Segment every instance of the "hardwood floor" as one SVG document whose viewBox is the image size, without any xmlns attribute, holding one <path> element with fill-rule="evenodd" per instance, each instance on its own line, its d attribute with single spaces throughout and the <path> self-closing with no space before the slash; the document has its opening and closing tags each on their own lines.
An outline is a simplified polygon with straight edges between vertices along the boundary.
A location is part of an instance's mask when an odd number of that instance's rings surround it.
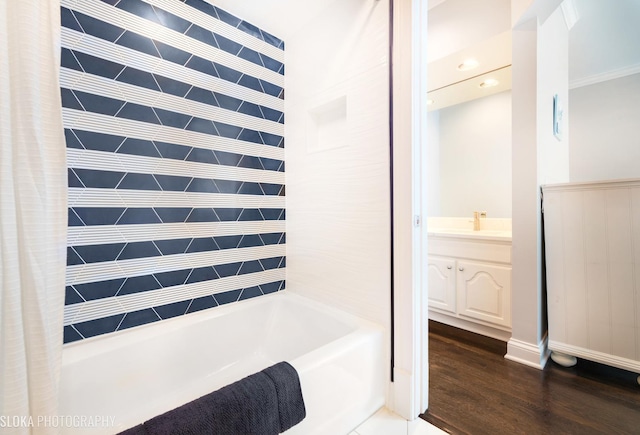
<svg viewBox="0 0 640 435">
<path fill-rule="evenodd" d="M 640 390 L 634 374 L 582 360 L 574 367 L 569 369 L 558 366 L 550 360 L 543 371 L 505 360 L 506 343 L 430 321 L 429 346 L 430 371 L 429 378 L 429 409 L 421 417 L 430 423 L 453 434 L 640 434 Z"/>
</svg>

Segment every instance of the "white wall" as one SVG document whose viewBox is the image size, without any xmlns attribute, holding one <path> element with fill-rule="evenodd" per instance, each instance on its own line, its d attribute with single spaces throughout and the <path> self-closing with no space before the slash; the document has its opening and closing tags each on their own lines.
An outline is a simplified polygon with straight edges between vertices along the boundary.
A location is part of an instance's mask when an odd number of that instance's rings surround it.
<svg viewBox="0 0 640 435">
<path fill-rule="evenodd" d="M 441 191 L 440 182 L 440 110 L 428 112 L 427 119 L 427 135 L 428 135 L 426 148 L 427 156 L 427 166 L 426 171 L 427 183 L 427 216 L 443 216 L 441 210 L 440 189 Z"/>
<path fill-rule="evenodd" d="M 388 83 L 388 1 L 364 0 L 334 1 L 330 7 L 304 25 L 303 30 L 286 39 L 286 94 L 285 99 L 286 119 L 287 277 L 288 290 L 332 305 L 387 326 L 390 310 L 390 247 Z"/>
<path fill-rule="evenodd" d="M 594 78 L 611 77 L 611 73 L 617 73 L 619 78 L 624 72 L 631 71 L 640 72 L 640 51 L 637 44 L 640 39 L 640 27 L 638 23 L 640 15 L 640 3 L 636 0 L 617 0 L 613 1 L 591 0 L 573 0 L 577 9 L 579 19 L 571 30 L 569 36 L 570 48 L 570 82 L 583 84 L 594 83 Z"/>
<path fill-rule="evenodd" d="M 540 27 L 538 33 L 538 66 L 537 89 L 538 98 L 537 109 L 538 173 L 538 181 L 540 185 L 544 184 L 565 182 L 569 181 L 569 150 L 570 136 L 569 125 L 570 113 L 567 109 L 569 99 L 568 82 L 569 73 L 568 54 L 568 32 L 561 8 L 557 8 Z M 553 127 L 553 96 L 557 94 L 563 111 L 561 126 L 562 133 L 560 139 L 554 136 Z"/>
<path fill-rule="evenodd" d="M 487 211 L 489 217 L 510 218 L 512 205 L 511 190 L 512 179 L 511 170 L 511 91 L 501 93 L 439 110 L 439 150 L 440 216 L 457 217 L 473 216 L 473 211 Z M 432 174 L 434 178 L 439 174 Z"/>
<path fill-rule="evenodd" d="M 543 368 L 547 360 L 546 333 L 542 263 L 542 236 L 540 194 L 540 184 L 568 181 L 569 175 L 568 150 L 568 129 L 565 123 L 562 141 L 558 141 L 553 134 L 552 125 L 553 95 L 558 94 L 563 102 L 568 100 L 568 32 L 558 3 L 554 0 L 538 2 L 539 11 L 532 10 L 533 17 L 517 26 L 513 33 L 513 172 L 512 259 L 512 336 L 508 344 L 506 358 L 539 368 Z M 540 25 L 536 16 L 556 6 L 555 11 Z"/>
<path fill-rule="evenodd" d="M 569 92 L 569 111 L 571 115 L 569 129 L 571 137 L 570 146 L 570 181 L 591 181 L 640 177 L 640 131 L 638 127 L 640 116 L 640 73 L 574 89 Z"/>
<path fill-rule="evenodd" d="M 539 306 L 539 249 L 540 229 L 538 225 L 537 162 L 536 112 L 537 96 L 537 42 L 538 34 L 536 18 L 513 30 L 513 59 L 512 82 L 513 126 L 512 165 L 513 175 L 512 194 L 513 198 L 512 221 L 512 337 L 508 346 L 506 358 L 521 362 L 541 362 L 537 354 Z"/>
</svg>

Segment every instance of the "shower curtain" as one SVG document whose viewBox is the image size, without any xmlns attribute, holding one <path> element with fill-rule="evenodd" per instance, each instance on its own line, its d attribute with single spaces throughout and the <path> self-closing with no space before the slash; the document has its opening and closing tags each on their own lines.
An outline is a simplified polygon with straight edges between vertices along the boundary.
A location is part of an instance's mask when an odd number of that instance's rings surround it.
<svg viewBox="0 0 640 435">
<path fill-rule="evenodd" d="M 58 79 L 60 44 L 60 5 L 58 1 L 40 0 L 0 0 L 0 433 L 32 434 L 56 433 L 59 429 L 47 426 L 46 416 L 57 416 L 57 392 L 63 337 L 63 317 L 66 257 L 67 195 L 66 157 Z"/>
</svg>

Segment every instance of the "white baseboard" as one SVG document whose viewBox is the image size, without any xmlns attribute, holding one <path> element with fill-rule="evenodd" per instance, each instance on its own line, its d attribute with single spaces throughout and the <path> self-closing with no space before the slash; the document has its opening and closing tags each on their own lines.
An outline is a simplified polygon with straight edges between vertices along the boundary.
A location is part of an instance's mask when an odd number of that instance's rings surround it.
<svg viewBox="0 0 640 435">
<path fill-rule="evenodd" d="M 429 310 L 429 319 L 451 326 L 459 328 L 485 336 L 487 336 L 501 341 L 508 342 L 511 336 L 511 332 L 488 326 L 449 315 L 440 313 L 433 310 Z"/>
<path fill-rule="evenodd" d="M 537 344 L 533 344 L 512 338 L 507 342 L 507 354 L 505 355 L 505 359 L 529 366 L 540 370 L 544 369 L 550 355 L 550 352 L 548 348 L 548 336 L 545 336 L 541 342 Z"/>
<path fill-rule="evenodd" d="M 580 347 L 554 341 L 550 341 L 549 346 L 551 350 L 563 353 L 572 356 L 585 359 L 618 368 L 637 373 L 640 373 L 640 361 L 626 358 L 614 355 L 596 351 Z"/>
<path fill-rule="evenodd" d="M 406 420 L 412 420 L 415 418 L 414 413 L 415 404 L 414 389 L 414 378 L 412 374 L 404 370 L 398 368 L 394 368 L 394 381 L 391 385 L 393 397 L 392 403 L 388 407 L 389 409 Z"/>
</svg>

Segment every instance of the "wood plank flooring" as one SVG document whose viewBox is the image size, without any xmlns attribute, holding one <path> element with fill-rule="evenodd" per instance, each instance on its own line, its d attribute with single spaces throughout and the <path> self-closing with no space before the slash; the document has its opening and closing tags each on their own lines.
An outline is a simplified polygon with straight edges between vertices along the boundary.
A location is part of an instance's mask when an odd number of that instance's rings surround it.
<svg viewBox="0 0 640 435">
<path fill-rule="evenodd" d="M 429 346 L 430 371 L 429 378 L 429 408 L 421 417 L 430 423 L 453 434 L 640 434 L 640 389 L 635 380 L 636 374 L 581 360 L 575 367 L 569 369 L 558 366 L 550 360 L 543 371 L 505 360 L 506 343 L 430 321 Z"/>
</svg>

